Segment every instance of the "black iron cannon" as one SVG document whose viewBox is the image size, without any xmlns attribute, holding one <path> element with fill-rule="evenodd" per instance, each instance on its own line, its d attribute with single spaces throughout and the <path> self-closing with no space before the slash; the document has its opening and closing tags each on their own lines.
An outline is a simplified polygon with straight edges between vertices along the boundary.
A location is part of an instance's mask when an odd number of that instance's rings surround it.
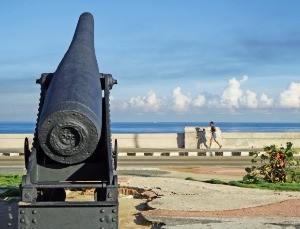
<svg viewBox="0 0 300 229">
<path fill-rule="evenodd" d="M 41 91 L 37 122 L 32 149 L 29 149 L 28 139 L 25 139 L 24 151 L 27 173 L 23 177 L 21 188 L 21 200 L 19 204 L 19 228 L 118 228 L 118 184 L 115 172 L 116 162 L 116 149 L 112 150 L 111 144 L 109 98 L 109 91 L 116 82 L 110 74 L 99 73 L 94 47 L 94 25 L 93 16 L 89 13 L 84 13 L 80 16 L 71 45 L 54 73 L 44 73 L 37 81 L 41 86 Z M 66 190 L 87 189 L 94 190 L 94 201 L 71 201 L 67 199 Z"/>
</svg>

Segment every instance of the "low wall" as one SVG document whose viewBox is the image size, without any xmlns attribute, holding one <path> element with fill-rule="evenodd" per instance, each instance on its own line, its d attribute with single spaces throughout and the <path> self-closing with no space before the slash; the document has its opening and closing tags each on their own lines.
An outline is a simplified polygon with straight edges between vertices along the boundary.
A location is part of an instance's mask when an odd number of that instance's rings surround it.
<svg viewBox="0 0 300 229">
<path fill-rule="evenodd" d="M 300 148 L 300 133 L 224 133 L 222 134 L 223 142 L 224 146 L 227 148 L 257 148 L 262 147 L 268 145 L 274 144 L 278 146 L 283 146 L 285 147 L 287 142 L 292 142 L 295 148 Z"/>
<path fill-rule="evenodd" d="M 149 134 L 112 134 L 112 140 L 118 139 L 118 148 L 138 148 L 171 149 L 177 148 L 196 149 L 206 149 L 203 140 L 206 139 L 206 144 L 209 145 L 210 133 L 207 127 L 200 128 L 200 131 L 206 128 L 205 135 L 203 132 L 199 134 L 194 127 L 186 127 L 184 133 Z M 242 149 L 261 148 L 266 145 L 275 144 L 279 146 L 281 145 L 285 146 L 287 142 L 292 142 L 296 148 L 300 148 L 300 133 L 244 133 L 240 132 L 236 133 L 222 133 L 218 127 L 217 129 L 218 141 L 222 144 L 223 148 L 230 149 Z M 0 134 L 0 153 L 19 153 L 23 152 L 24 139 L 28 136 L 30 145 L 32 144 L 33 134 Z M 213 143 L 212 148 L 217 148 L 216 143 Z"/>
<path fill-rule="evenodd" d="M 159 148 L 163 149 L 170 148 L 184 148 L 184 133 L 179 134 L 173 133 L 167 133 L 165 134 L 112 134 L 112 144 L 116 138 L 118 141 L 118 148 Z M 24 141 L 25 137 L 28 137 L 30 146 L 32 144 L 33 134 L 0 134 L 0 153 L 8 153 L 12 152 L 19 153 L 23 152 Z"/>
<path fill-rule="evenodd" d="M 242 132 L 228 133 L 222 133 L 220 128 L 216 127 L 217 132 L 217 140 L 224 148 L 229 149 L 237 149 L 244 148 L 248 149 L 255 148 L 261 148 L 264 146 L 274 144 L 278 146 L 286 146 L 286 142 L 292 142 L 296 148 L 300 148 L 300 133 L 272 133 L 268 132 L 262 133 L 246 133 Z M 206 138 L 206 143 L 209 147 L 209 143 L 211 134 L 209 127 L 185 127 L 185 148 L 192 149 L 205 149 L 204 142 Z M 218 146 L 214 141 L 211 148 L 217 148 Z M 207 130 L 204 133 L 203 129 Z M 200 131 L 200 139 L 199 136 L 199 130 Z M 202 134 L 202 140 L 201 138 Z"/>
<path fill-rule="evenodd" d="M 186 127 L 184 128 L 185 138 L 185 148 L 190 149 L 205 149 L 209 146 L 210 136 L 211 136 L 210 127 Z M 222 136 L 221 131 L 219 127 L 216 127 L 216 132 L 219 143 L 222 144 Z"/>
<path fill-rule="evenodd" d="M 0 153 L 7 153 L 14 152 L 19 153 L 23 152 L 24 144 L 24 140 L 26 136 L 29 140 L 29 145 L 32 146 L 33 134 L 0 134 Z"/>
<path fill-rule="evenodd" d="M 169 133 L 165 133 L 161 134 L 112 134 L 112 140 L 114 143 L 114 139 L 118 139 L 118 147 L 121 148 L 163 148 L 161 149 L 168 148 L 184 148 L 184 134 Z"/>
</svg>

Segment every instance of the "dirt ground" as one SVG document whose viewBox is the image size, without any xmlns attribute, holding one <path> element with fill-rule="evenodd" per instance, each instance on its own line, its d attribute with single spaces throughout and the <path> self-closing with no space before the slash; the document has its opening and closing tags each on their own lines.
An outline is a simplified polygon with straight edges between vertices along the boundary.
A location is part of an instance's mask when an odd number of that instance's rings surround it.
<svg viewBox="0 0 300 229">
<path fill-rule="evenodd" d="M 245 175 L 245 170 L 240 168 L 228 167 L 214 167 L 210 166 L 205 167 L 205 166 L 200 167 L 186 166 L 178 166 L 174 167 L 167 167 L 161 168 L 168 171 L 175 171 L 184 173 L 203 174 L 219 175 L 232 176 L 238 176 L 238 177 L 242 178 L 243 175 Z"/>
<path fill-rule="evenodd" d="M 121 197 L 119 200 L 120 209 L 119 214 L 119 228 L 130 229 L 134 228 L 139 229 L 144 229 L 151 228 L 151 224 L 145 221 L 141 215 L 140 211 L 144 209 L 145 207 L 145 201 L 141 199 L 135 199 L 131 197 Z"/>
<path fill-rule="evenodd" d="M 210 211 L 183 211 L 179 212 L 160 209 L 147 209 L 147 197 L 141 198 L 134 198 L 135 194 L 123 190 L 119 198 L 119 228 L 135 228 L 140 229 L 153 228 L 149 222 L 145 220 L 144 216 L 155 217 L 155 215 L 159 215 L 163 217 L 170 218 L 175 215 L 178 217 L 189 218 L 207 217 L 220 218 L 226 218 L 235 217 L 239 218 L 250 217 L 267 217 L 271 216 L 288 217 L 295 217 L 300 218 L 300 199 L 283 201 L 279 203 L 271 204 L 263 206 L 242 209 L 209 212 Z M 168 167 L 160 168 L 160 170 L 169 171 L 170 173 L 160 175 L 164 177 L 174 177 L 180 179 L 184 179 L 189 176 L 201 180 L 207 180 L 212 178 L 219 179 L 226 181 L 234 179 L 237 180 L 241 179 L 245 173 L 244 169 L 231 167 L 194 167 Z M 0 199 L 0 228 L 17 228 L 17 200 L 9 202 Z M 81 191 L 68 193 L 68 197 L 70 201 L 75 200 L 88 200 L 93 198 L 92 194 L 92 190 L 82 193 Z M 134 177 L 123 176 L 119 176 L 119 181 L 126 187 L 126 179 L 134 179 Z"/>
<path fill-rule="evenodd" d="M 219 179 L 227 182 L 233 180 L 242 180 L 243 176 L 246 174 L 245 170 L 240 168 L 241 167 L 212 166 L 203 166 L 199 167 L 195 166 L 178 166 L 174 167 L 162 167 L 160 168 L 161 170 L 170 172 L 169 174 L 163 175 L 161 176 L 179 178 L 184 179 L 188 177 L 192 177 L 193 178 L 201 181 L 205 181 L 211 179 Z"/>
</svg>

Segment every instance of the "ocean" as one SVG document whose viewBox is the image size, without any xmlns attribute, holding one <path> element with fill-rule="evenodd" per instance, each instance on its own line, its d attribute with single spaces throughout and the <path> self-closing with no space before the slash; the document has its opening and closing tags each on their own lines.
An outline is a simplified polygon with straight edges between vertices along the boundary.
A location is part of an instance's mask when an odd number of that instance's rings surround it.
<svg viewBox="0 0 300 229">
<path fill-rule="evenodd" d="M 112 133 L 184 133 L 184 126 L 209 126 L 209 122 L 112 122 L 111 127 Z M 216 126 L 221 128 L 221 132 L 300 132 L 300 123 L 273 123 L 251 122 L 215 122 Z M 0 134 L 25 133 L 34 133 L 35 123 L 33 122 L 0 122 Z"/>
</svg>

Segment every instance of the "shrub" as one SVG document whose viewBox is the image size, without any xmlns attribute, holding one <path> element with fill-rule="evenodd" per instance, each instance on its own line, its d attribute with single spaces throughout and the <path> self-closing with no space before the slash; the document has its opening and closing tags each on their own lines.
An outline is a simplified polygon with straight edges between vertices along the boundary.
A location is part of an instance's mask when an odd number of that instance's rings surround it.
<svg viewBox="0 0 300 229">
<path fill-rule="evenodd" d="M 258 183 L 262 180 L 272 183 L 281 182 L 285 183 L 288 182 L 297 182 L 297 173 L 296 169 L 299 164 L 299 162 L 295 159 L 294 155 L 298 153 L 297 149 L 293 148 L 293 144 L 291 142 L 287 142 L 286 148 L 282 147 L 279 148 L 274 145 L 264 147 L 265 153 L 260 156 L 260 163 L 258 166 L 258 153 L 256 152 L 253 153 L 253 158 L 251 161 L 254 165 L 250 167 L 246 167 L 245 170 L 247 173 L 242 180 L 253 183 Z"/>
</svg>

